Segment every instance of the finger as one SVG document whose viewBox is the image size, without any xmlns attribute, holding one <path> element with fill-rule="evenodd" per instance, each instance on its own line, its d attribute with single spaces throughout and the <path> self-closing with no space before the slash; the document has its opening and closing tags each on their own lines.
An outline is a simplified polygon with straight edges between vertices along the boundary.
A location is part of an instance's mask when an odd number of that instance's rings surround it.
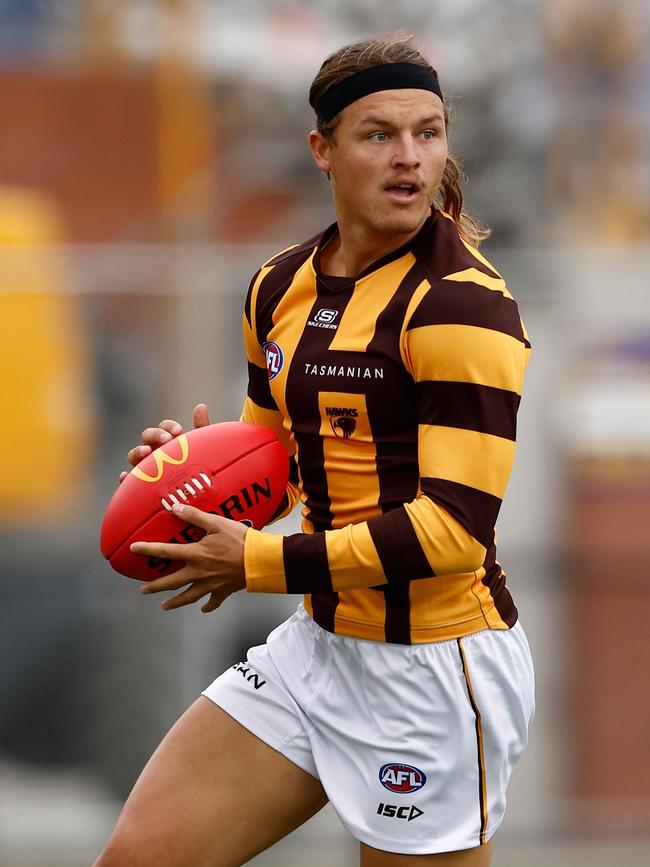
<svg viewBox="0 0 650 867">
<path fill-rule="evenodd" d="M 209 425 L 210 422 L 207 405 L 203 403 L 200 403 L 194 408 L 192 417 L 193 421 L 193 426 L 197 428 Z"/>
<path fill-rule="evenodd" d="M 173 434 L 168 430 L 161 427 L 151 427 L 143 430 L 141 434 L 142 444 L 156 448 L 174 438 L 177 434 Z M 180 428 L 179 433 L 182 433 L 182 428 Z"/>
<path fill-rule="evenodd" d="M 158 427 L 152 427 L 144 429 L 141 434 L 143 445 L 137 446 L 131 449 L 127 456 L 128 462 L 135 466 L 155 449 L 183 433 L 183 428 L 178 422 L 168 419 L 163 419 Z"/>
<path fill-rule="evenodd" d="M 119 476 L 119 483 L 121 484 L 129 474 L 127 471 L 122 471 Z"/>
<path fill-rule="evenodd" d="M 208 589 L 199 585 L 193 584 L 182 592 L 164 601 L 161 607 L 165 610 L 172 610 L 193 603 L 197 601 L 208 593 Z"/>
<path fill-rule="evenodd" d="M 127 457 L 128 462 L 133 466 L 135 466 L 143 460 L 148 455 L 152 452 L 151 446 L 147 445 L 145 446 L 136 446 L 129 451 Z"/>
<path fill-rule="evenodd" d="M 169 575 L 165 576 L 146 582 L 140 587 L 140 591 L 143 595 L 147 595 L 164 591 L 177 590 L 195 580 L 196 574 L 192 567 L 186 566 Z M 208 592 L 207 589 L 203 592 Z"/>
<path fill-rule="evenodd" d="M 173 504 L 172 509 L 173 513 L 183 520 L 212 533 L 217 532 L 221 527 L 222 523 L 228 520 L 224 517 L 203 511 L 195 507 L 179 504 Z"/>
<path fill-rule="evenodd" d="M 188 562 L 193 558 L 195 543 L 181 544 L 176 544 L 160 542 L 135 542 L 130 545 L 130 553 L 146 556 L 154 556 L 162 559 L 181 560 Z"/>
<path fill-rule="evenodd" d="M 201 607 L 201 611 L 205 613 L 209 613 L 219 608 L 223 602 L 227 597 L 224 595 L 213 590 L 210 595 L 210 599 L 203 605 Z"/>
<path fill-rule="evenodd" d="M 170 419 L 163 419 L 159 424 L 159 428 L 175 437 L 183 433 L 183 429 L 180 423 L 174 420 Z"/>
</svg>

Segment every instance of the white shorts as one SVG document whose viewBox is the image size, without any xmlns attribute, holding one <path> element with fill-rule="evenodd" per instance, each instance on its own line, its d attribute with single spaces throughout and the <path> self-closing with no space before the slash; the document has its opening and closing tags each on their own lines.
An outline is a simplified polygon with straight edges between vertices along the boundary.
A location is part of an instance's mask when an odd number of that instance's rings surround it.
<svg viewBox="0 0 650 867">
<path fill-rule="evenodd" d="M 534 675 L 529 647 L 521 624 L 507 631 L 483 631 L 460 639 L 412 646 L 379 643 L 333 634 L 316 625 L 300 604 L 296 613 L 271 633 L 265 645 L 252 648 L 246 658 L 216 679 L 204 694 L 262 740 L 320 780 L 341 822 L 355 838 L 377 849 L 404 854 L 427 854 L 473 848 L 489 840 L 503 819 L 508 780 L 527 743 L 528 728 L 534 712 Z"/>
</svg>

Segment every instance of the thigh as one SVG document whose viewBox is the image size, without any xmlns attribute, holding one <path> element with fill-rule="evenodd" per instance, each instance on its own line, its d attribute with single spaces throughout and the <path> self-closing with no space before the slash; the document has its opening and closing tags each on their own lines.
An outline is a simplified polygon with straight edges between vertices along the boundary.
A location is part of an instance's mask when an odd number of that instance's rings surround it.
<svg viewBox="0 0 650 867">
<path fill-rule="evenodd" d="M 105 852 L 96 863 L 96 867 L 187 867 L 238 867 L 303 823 L 325 805 L 327 798 L 319 781 L 251 733 L 207 698 L 200 697 L 169 732 L 143 771 L 126 803 Z"/>
<path fill-rule="evenodd" d="M 360 867 L 489 867 L 492 850 L 492 840 L 484 845 L 467 850 L 429 855 L 404 855 L 378 850 L 361 843 Z"/>
</svg>

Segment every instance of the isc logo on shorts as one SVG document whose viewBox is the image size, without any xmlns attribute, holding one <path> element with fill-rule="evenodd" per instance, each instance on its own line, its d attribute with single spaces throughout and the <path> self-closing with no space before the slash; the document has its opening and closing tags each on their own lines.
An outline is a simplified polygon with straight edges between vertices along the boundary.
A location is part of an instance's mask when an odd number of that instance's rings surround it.
<svg viewBox="0 0 650 867">
<path fill-rule="evenodd" d="M 268 378 L 270 380 L 274 379 L 281 371 L 283 364 L 283 354 L 279 345 L 274 342 L 266 342 L 263 346 L 267 366 Z"/>
<path fill-rule="evenodd" d="M 389 763 L 382 766 L 379 772 L 379 779 L 383 787 L 394 793 L 407 794 L 417 791 L 425 785 L 426 781 L 426 775 L 416 767 L 405 764 L 397 763 Z"/>
<path fill-rule="evenodd" d="M 402 806 L 380 803 L 377 810 L 377 814 L 390 818 L 404 819 L 409 822 L 423 815 L 425 812 L 414 805 L 406 806 Z"/>
</svg>

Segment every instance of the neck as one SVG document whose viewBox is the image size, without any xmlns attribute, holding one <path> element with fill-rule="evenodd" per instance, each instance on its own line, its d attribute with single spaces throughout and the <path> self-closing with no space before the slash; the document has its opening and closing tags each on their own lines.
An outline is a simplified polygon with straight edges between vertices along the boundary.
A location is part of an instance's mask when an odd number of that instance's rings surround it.
<svg viewBox="0 0 650 867">
<path fill-rule="evenodd" d="M 417 235 L 422 226 L 409 233 L 399 234 L 370 233 L 364 229 L 339 224 L 339 232 L 335 235 L 321 252 L 321 271 L 332 276 L 355 277 L 374 262 L 400 248 Z"/>
</svg>

